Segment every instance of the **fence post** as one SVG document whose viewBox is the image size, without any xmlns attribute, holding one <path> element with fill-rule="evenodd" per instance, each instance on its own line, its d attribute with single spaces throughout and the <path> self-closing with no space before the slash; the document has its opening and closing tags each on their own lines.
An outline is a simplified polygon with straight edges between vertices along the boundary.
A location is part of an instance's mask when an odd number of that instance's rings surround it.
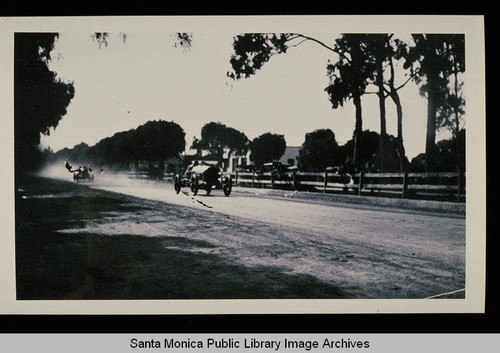
<svg viewBox="0 0 500 353">
<path fill-rule="evenodd" d="M 324 175 L 324 180 L 323 193 L 326 193 L 327 184 L 328 180 L 328 172 L 329 171 L 325 170 Z"/>
<path fill-rule="evenodd" d="M 408 172 L 406 168 L 403 175 L 403 182 L 402 195 L 402 199 L 404 199 L 406 197 L 408 185 Z"/>
<path fill-rule="evenodd" d="M 271 172 L 271 189 L 274 189 L 274 180 L 275 182 L 274 174 L 275 173 Z"/>
<path fill-rule="evenodd" d="M 255 171 L 253 171 L 252 176 L 252 188 L 254 188 L 255 176 Z"/>
<path fill-rule="evenodd" d="M 363 171 L 360 171 L 359 174 L 359 183 L 358 196 L 361 196 L 361 190 L 363 186 L 363 173 L 364 175 Z"/>
<path fill-rule="evenodd" d="M 238 170 L 236 170 L 235 173 L 235 186 L 238 186 Z"/>
<path fill-rule="evenodd" d="M 462 171 L 460 167 L 457 167 L 458 174 L 457 191 L 457 202 L 460 202 L 460 198 L 462 191 Z"/>
</svg>

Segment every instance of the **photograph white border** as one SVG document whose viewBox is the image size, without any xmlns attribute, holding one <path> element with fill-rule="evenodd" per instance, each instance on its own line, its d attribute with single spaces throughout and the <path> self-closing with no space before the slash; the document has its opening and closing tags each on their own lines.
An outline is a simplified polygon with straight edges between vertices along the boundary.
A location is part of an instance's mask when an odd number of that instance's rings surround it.
<svg viewBox="0 0 500 353">
<path fill-rule="evenodd" d="M 2 156 L 1 189 L 2 211 L 0 215 L 2 229 L 0 241 L 0 314 L 9 314 L 233 314 L 297 314 L 301 313 L 344 314 L 369 313 L 483 313 L 485 303 L 486 203 L 486 130 L 484 17 L 475 15 L 339 15 L 305 16 L 187 16 L 65 17 L 0 17 L 0 108 L 2 112 L 0 122 L 1 140 L 4 145 Z M 14 32 L 80 32 L 191 32 L 225 32 L 236 33 L 252 32 L 393 33 L 464 33 L 466 46 L 467 149 L 466 256 L 466 299 L 414 299 L 290 300 L 53 300 L 17 301 L 15 293 L 14 165 L 13 148 L 13 100 Z"/>
</svg>

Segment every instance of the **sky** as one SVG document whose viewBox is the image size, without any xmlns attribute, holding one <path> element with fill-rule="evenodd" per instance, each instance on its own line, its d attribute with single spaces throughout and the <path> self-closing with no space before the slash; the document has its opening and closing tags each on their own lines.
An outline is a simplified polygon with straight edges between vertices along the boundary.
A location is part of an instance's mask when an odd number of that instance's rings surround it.
<svg viewBox="0 0 500 353">
<path fill-rule="evenodd" d="M 231 69 L 229 61 L 232 51 L 233 37 L 240 33 L 221 33 L 193 32 L 193 41 L 190 51 L 175 47 L 172 32 L 128 32 L 124 44 L 117 33 L 110 33 L 109 45 L 100 49 L 87 32 L 61 32 L 54 49 L 50 68 L 63 81 L 74 83 L 75 96 L 68 107 L 67 113 L 49 135 L 42 137 L 41 147 L 50 147 L 54 152 L 84 142 L 91 146 L 117 132 L 136 128 L 150 120 L 164 120 L 177 122 L 185 130 L 187 153 L 194 137 L 200 137 L 202 125 L 212 121 L 217 121 L 244 132 L 250 140 L 266 132 L 283 134 L 288 146 L 301 146 L 307 133 L 318 129 L 329 128 L 335 133 L 337 142 L 342 145 L 352 138 L 355 114 L 352 102 L 347 100 L 343 108 L 333 109 L 324 88 L 330 83 L 326 73 L 327 62 L 336 59 L 331 52 L 311 41 L 292 48 L 285 54 L 273 56 L 253 77 L 234 81 L 225 74 Z M 419 95 L 418 88 L 413 82 L 400 91 L 404 111 L 403 136 L 408 157 L 412 158 L 425 150 L 426 100 Z M 380 132 L 380 123 L 377 97 L 373 94 L 362 97 L 363 129 Z M 394 103 L 387 99 L 387 124 L 389 133 L 396 136 L 396 115 Z M 332 44 L 336 34 L 308 34 Z"/>
</svg>

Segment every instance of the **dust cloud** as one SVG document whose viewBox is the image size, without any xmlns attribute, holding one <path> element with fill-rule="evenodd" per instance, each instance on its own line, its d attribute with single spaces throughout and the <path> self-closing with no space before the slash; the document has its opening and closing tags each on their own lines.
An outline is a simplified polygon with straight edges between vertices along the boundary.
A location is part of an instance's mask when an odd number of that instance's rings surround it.
<svg viewBox="0 0 500 353">
<path fill-rule="evenodd" d="M 84 180 L 77 181 L 79 182 L 77 183 L 86 184 L 95 188 L 124 188 L 128 189 L 148 187 L 159 187 L 164 188 L 170 186 L 170 183 L 166 180 L 155 180 L 137 177 L 139 176 L 134 173 L 107 171 L 106 169 L 105 169 L 99 167 L 91 169 L 95 179 L 91 182 Z M 37 176 L 47 178 L 71 182 L 75 182 L 73 178 L 73 172 L 71 172 L 65 167 L 64 162 L 58 161 L 60 162 L 48 164 L 36 173 Z M 73 169 L 74 169 L 87 164 L 83 163 L 76 163 L 72 162 Z"/>
</svg>

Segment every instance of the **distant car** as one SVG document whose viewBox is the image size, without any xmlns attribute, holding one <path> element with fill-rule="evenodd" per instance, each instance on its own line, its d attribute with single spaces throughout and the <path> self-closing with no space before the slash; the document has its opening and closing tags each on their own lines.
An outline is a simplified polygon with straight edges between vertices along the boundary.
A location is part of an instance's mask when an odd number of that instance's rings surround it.
<svg viewBox="0 0 500 353">
<path fill-rule="evenodd" d="M 298 170 L 297 166 L 293 166 L 288 164 L 286 164 L 279 162 L 268 162 L 270 163 L 265 163 L 262 165 L 261 172 L 264 173 L 272 173 L 276 175 L 280 179 L 282 175 L 284 175 L 288 172 L 297 172 Z"/>
<path fill-rule="evenodd" d="M 297 182 L 296 175 L 298 172 L 297 166 L 295 166 L 279 162 L 270 162 L 263 164 L 257 174 L 257 180 L 261 180 L 266 175 L 270 174 L 273 182 L 277 182 L 281 185 L 278 186 L 279 188 L 296 189 L 298 185 Z"/>
<path fill-rule="evenodd" d="M 73 173 L 73 180 L 77 182 L 81 180 L 91 181 L 90 182 L 94 181 L 94 174 L 91 166 L 79 166 L 79 167 L 75 169 L 66 161 L 64 165 L 65 165 L 65 167 L 69 172 Z"/>
<path fill-rule="evenodd" d="M 216 167 L 206 163 L 202 162 L 198 164 L 195 163 L 189 166 L 183 174 L 176 174 L 174 178 L 174 186 L 176 193 L 180 192 L 182 187 L 189 187 L 194 195 L 196 195 L 200 189 L 206 191 L 206 195 L 209 195 L 213 189 L 222 189 L 225 196 L 230 196 L 232 189 L 232 181 L 230 176 L 223 173 Z"/>
<path fill-rule="evenodd" d="M 73 177 L 74 181 L 78 182 L 82 180 L 85 181 L 93 182 L 94 180 L 94 174 L 92 170 L 92 168 L 84 166 L 85 167 L 79 167 L 78 171 L 77 171 L 73 173 Z"/>
<path fill-rule="evenodd" d="M 252 165 L 240 165 L 236 166 L 236 171 L 247 172 L 255 172 L 258 174 L 270 173 L 277 174 L 282 174 L 289 173 L 298 172 L 298 167 L 296 166 L 283 163 L 279 162 L 268 162 L 270 163 L 265 163 L 260 166 Z"/>
</svg>

